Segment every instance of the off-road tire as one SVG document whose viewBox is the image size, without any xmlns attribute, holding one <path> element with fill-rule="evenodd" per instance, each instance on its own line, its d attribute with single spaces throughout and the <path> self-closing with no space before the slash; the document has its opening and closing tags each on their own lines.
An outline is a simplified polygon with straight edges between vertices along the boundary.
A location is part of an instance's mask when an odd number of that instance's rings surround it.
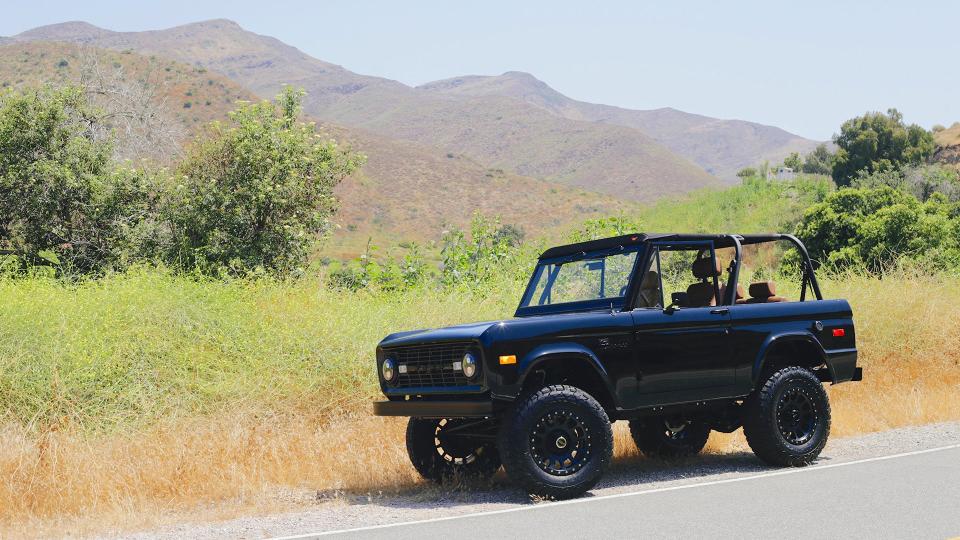
<svg viewBox="0 0 960 540">
<path fill-rule="evenodd" d="M 792 365 L 768 374 L 759 387 L 744 403 L 744 432 L 749 446 L 761 460 L 771 465 L 799 467 L 806 466 L 816 459 L 826 444 L 830 432 L 831 413 L 828 397 L 820 380 L 808 369 Z M 796 417 L 805 414 L 813 414 L 813 421 L 795 421 Z M 807 429 L 793 428 L 800 422 Z M 793 405 L 797 399 L 804 404 L 798 407 Z M 809 440 L 801 436 L 809 432 Z"/>
<path fill-rule="evenodd" d="M 609 419 L 600 403 L 583 390 L 569 385 L 550 385 L 521 397 L 501 426 L 499 440 L 500 454 L 508 477 L 532 495 L 549 499 L 566 499 L 579 496 L 594 487 L 612 461 L 613 437 Z"/>
<path fill-rule="evenodd" d="M 485 442 L 469 439 L 453 439 L 449 436 L 444 437 L 440 434 L 445 426 L 452 426 L 465 421 L 464 419 L 432 419 L 411 417 L 406 432 L 406 444 L 408 455 L 413 466 L 423 478 L 437 483 L 457 479 L 474 479 L 481 480 L 490 478 L 498 471 L 501 465 L 499 454 L 493 441 Z M 447 440 L 447 448 L 443 446 L 443 439 Z"/>
<path fill-rule="evenodd" d="M 631 420 L 629 424 L 631 435 L 638 449 L 646 456 L 651 458 L 668 460 L 684 458 L 698 454 L 705 446 L 711 430 L 709 425 L 700 421 L 688 421 L 674 420 L 662 417 L 649 417 Z M 674 426 L 674 430 L 670 430 L 670 426 Z"/>
</svg>

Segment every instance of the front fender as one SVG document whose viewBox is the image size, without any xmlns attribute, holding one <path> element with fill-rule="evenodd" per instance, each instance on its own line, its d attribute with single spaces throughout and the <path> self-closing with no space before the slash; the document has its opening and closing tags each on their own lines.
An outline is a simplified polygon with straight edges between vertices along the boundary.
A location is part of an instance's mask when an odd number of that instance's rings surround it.
<svg viewBox="0 0 960 540">
<path fill-rule="evenodd" d="M 755 386 L 758 382 L 762 371 L 766 365 L 770 351 L 776 346 L 791 343 L 802 343 L 805 347 L 809 347 L 816 352 L 820 361 L 827 366 L 832 380 L 837 380 L 833 365 L 820 342 L 809 332 L 789 332 L 787 333 L 773 334 L 766 339 L 762 344 L 753 363 L 752 374 L 752 381 Z"/>
<path fill-rule="evenodd" d="M 531 368 L 551 358 L 564 357 L 579 357 L 588 362 L 597 371 L 599 375 L 606 378 L 608 374 L 599 359 L 589 348 L 577 343 L 556 343 L 554 344 L 547 344 L 538 346 L 525 355 L 521 360 L 519 364 L 519 369 L 523 376 L 524 381 Z"/>
<path fill-rule="evenodd" d="M 518 371 L 520 375 L 515 384 L 509 386 L 496 393 L 497 397 L 513 399 L 518 395 L 530 374 L 537 370 L 540 365 L 550 361 L 561 359 L 572 359 L 582 362 L 591 368 L 602 382 L 609 395 L 613 396 L 613 389 L 610 384 L 607 372 L 599 358 L 589 348 L 577 343 L 553 343 L 538 346 L 523 356 L 518 363 Z"/>
</svg>

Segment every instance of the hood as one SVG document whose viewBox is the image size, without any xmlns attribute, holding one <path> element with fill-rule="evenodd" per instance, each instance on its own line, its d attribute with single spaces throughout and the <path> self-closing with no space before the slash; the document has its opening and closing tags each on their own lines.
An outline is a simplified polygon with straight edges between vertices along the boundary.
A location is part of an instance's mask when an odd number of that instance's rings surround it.
<svg viewBox="0 0 960 540">
<path fill-rule="evenodd" d="M 393 333 L 384 338 L 380 343 L 379 347 L 389 347 L 424 343 L 448 341 L 462 341 L 478 339 L 492 326 L 501 321 L 486 321 L 452 326 L 436 329 L 425 329 Z"/>
</svg>

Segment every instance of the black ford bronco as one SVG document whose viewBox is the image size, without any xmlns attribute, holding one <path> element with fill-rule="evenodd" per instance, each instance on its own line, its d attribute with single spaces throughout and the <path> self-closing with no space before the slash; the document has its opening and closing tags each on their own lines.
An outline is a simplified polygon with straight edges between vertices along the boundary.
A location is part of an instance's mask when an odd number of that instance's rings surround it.
<svg viewBox="0 0 960 540">
<path fill-rule="evenodd" d="M 727 433 L 743 428 L 750 447 L 761 460 L 777 466 L 801 466 L 811 463 L 825 447 L 830 428 L 830 405 L 822 384 L 860 380 L 851 307 L 846 300 L 823 300 L 807 251 L 799 240 L 788 234 L 634 234 L 550 248 L 541 255 L 513 319 L 397 333 L 383 339 L 377 349 L 377 366 L 385 401 L 374 402 L 374 415 L 410 417 L 406 434 L 409 457 L 420 475 L 437 482 L 454 475 L 491 476 L 503 465 L 509 478 L 534 495 L 550 498 L 575 497 L 594 487 L 613 457 L 612 421 L 627 420 L 638 450 L 651 457 L 674 458 L 696 454 L 704 447 L 711 429 Z M 773 281 L 757 280 L 743 290 L 741 276 L 764 277 L 762 272 L 743 261 L 775 253 L 778 245 L 795 251 L 800 294 L 793 302 L 779 295 Z"/>
</svg>

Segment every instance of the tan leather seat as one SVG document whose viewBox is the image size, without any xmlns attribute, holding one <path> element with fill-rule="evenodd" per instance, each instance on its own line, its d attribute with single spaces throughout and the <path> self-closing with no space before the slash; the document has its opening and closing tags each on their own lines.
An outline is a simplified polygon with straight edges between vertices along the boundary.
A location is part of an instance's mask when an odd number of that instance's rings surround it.
<svg viewBox="0 0 960 540">
<path fill-rule="evenodd" d="M 736 303 L 743 303 L 745 296 L 745 290 L 743 286 L 739 283 L 737 283 L 736 288 L 736 295 L 735 299 L 734 299 Z M 727 284 L 720 284 L 720 299 L 723 300 L 726 298 L 726 294 Z"/>
<path fill-rule="evenodd" d="M 660 277 L 658 272 L 651 270 L 646 273 L 641 283 L 637 303 L 638 307 L 660 307 L 661 298 L 660 289 Z"/>
<path fill-rule="evenodd" d="M 713 278 L 722 274 L 722 269 L 719 262 L 711 258 L 699 259 L 694 262 L 691 269 L 695 277 L 702 280 L 698 283 L 691 284 L 687 289 L 688 303 L 688 307 L 707 307 L 716 305 L 716 294 L 713 281 Z"/>
<path fill-rule="evenodd" d="M 776 284 L 772 281 L 764 281 L 762 282 L 756 282 L 751 284 L 748 290 L 750 295 L 749 299 L 744 302 L 749 304 L 756 303 L 783 302 L 788 299 L 776 295 Z"/>
</svg>

